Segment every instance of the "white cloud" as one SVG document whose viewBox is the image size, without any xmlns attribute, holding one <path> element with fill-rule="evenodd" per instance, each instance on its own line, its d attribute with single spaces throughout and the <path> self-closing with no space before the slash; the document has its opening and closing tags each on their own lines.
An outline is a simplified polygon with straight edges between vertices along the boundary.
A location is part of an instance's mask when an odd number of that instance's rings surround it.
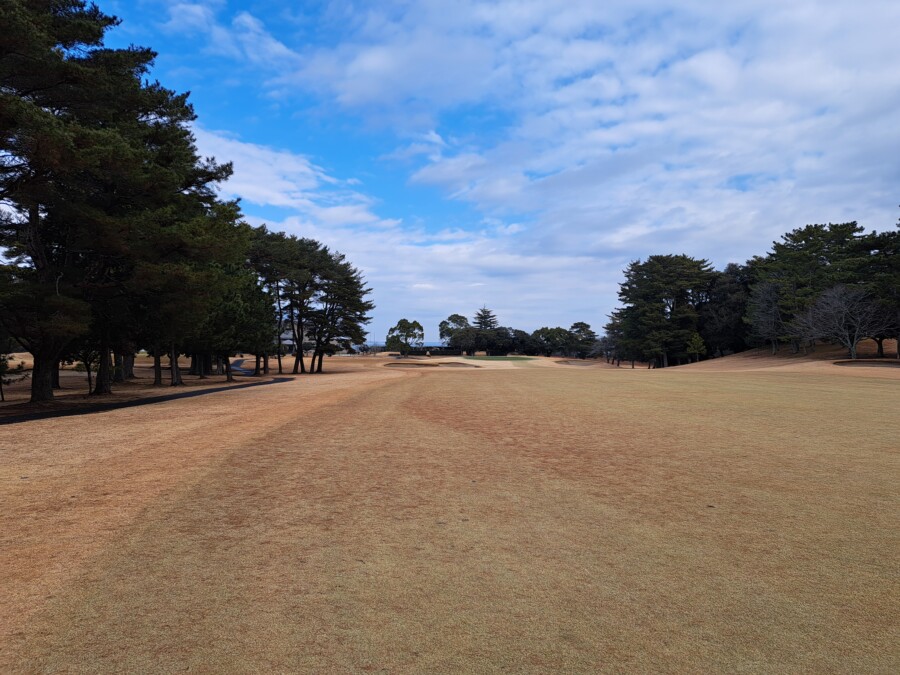
<svg viewBox="0 0 900 675">
<path fill-rule="evenodd" d="M 216 157 L 219 162 L 231 161 L 234 171 L 232 177 L 220 186 L 222 196 L 229 199 L 240 198 L 248 212 L 252 213 L 254 207 L 280 207 L 302 215 L 319 225 L 340 227 L 362 225 L 383 229 L 397 226 L 399 221 L 380 218 L 371 211 L 374 200 L 353 188 L 359 182 L 354 179 L 341 180 L 332 176 L 304 156 L 285 150 L 242 141 L 225 132 L 216 132 L 197 127 L 193 131 L 201 155 Z"/>
<path fill-rule="evenodd" d="M 272 27 L 247 12 L 217 23 L 208 5 L 173 3 L 170 25 L 207 33 L 211 44 L 264 74 L 262 86 L 289 98 L 295 90 L 320 95 L 319 104 L 337 113 L 389 125 L 398 148 L 381 159 L 407 162 L 412 186 L 433 186 L 491 219 L 485 231 L 466 231 L 435 222 L 429 228 L 379 217 L 375 200 L 346 179 L 337 181 L 301 156 L 215 136 L 207 140 L 222 158 L 234 159 L 237 171 L 228 188 L 248 203 L 289 207 L 299 214 L 284 227 L 311 230 L 363 261 L 389 310 L 414 289 L 422 292 L 421 314 L 436 306 L 464 312 L 488 302 L 507 323 L 529 323 L 554 311 L 578 321 L 591 306 L 595 325 L 614 303 L 615 282 L 628 259 L 664 252 L 683 252 L 723 263 L 761 253 L 783 232 L 807 223 L 856 219 L 869 227 L 890 227 L 896 220 L 900 135 L 900 46 L 892 28 L 900 23 L 900 4 L 892 1 L 740 0 L 712 5 L 705 0 L 569 0 L 517 0 L 441 2 L 440 0 L 333 3 L 322 20 L 341 30 L 308 46 L 273 37 Z"/>
<path fill-rule="evenodd" d="M 215 14 L 211 6 L 195 3 L 176 3 L 169 7 L 169 20 L 162 25 L 162 29 L 167 32 L 193 33 L 210 31 L 215 25 Z"/>
</svg>

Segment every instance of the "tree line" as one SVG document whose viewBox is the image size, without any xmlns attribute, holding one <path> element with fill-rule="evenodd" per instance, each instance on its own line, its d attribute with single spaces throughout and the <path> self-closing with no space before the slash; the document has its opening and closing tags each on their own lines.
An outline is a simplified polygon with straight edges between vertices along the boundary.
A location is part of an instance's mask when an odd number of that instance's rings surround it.
<svg viewBox="0 0 900 675">
<path fill-rule="evenodd" d="M 471 355 L 481 351 L 491 355 L 519 354 L 586 358 L 595 346 L 597 336 L 588 323 L 577 322 L 568 329 L 560 327 L 543 327 L 532 332 L 501 326 L 494 312 L 486 307 L 481 307 L 474 315 L 472 321 L 460 314 L 453 314 L 439 324 L 439 335 L 443 345 L 450 349 Z M 424 331 L 419 321 L 410 321 L 404 318 L 388 331 L 385 348 L 405 353 L 423 345 Z"/>
<path fill-rule="evenodd" d="M 730 263 L 719 272 L 708 261 L 683 255 L 655 255 L 632 262 L 625 270 L 618 296 L 622 305 L 612 312 L 596 350 L 610 361 L 645 361 L 659 368 L 735 352 L 766 345 L 774 353 L 786 346 L 795 352 L 811 349 L 819 339 L 845 346 L 851 359 L 857 357 L 857 346 L 862 339 L 875 340 L 878 356 L 884 356 L 884 340 L 900 337 L 900 230 L 868 233 L 857 222 L 807 225 L 783 235 L 765 256 L 755 256 L 743 264 Z M 900 359 L 900 339 L 896 353 Z"/>
<path fill-rule="evenodd" d="M 20 346 L 32 354 L 31 400 L 51 400 L 62 361 L 79 361 L 86 367 L 92 394 L 110 393 L 112 383 L 133 376 L 134 353 L 143 347 L 154 359 L 154 383 L 162 384 L 162 356 L 168 356 L 171 385 L 181 384 L 178 355 L 192 354 L 192 369 L 200 376 L 214 370 L 231 376 L 229 355 L 248 351 L 268 365 L 268 354 L 277 353 L 281 370 L 282 336 L 288 328 L 297 352 L 308 346 L 313 353 L 311 371 L 321 372 L 323 356 L 342 346 L 361 342 L 371 304 L 362 274 L 340 254 L 317 242 L 246 225 L 237 202 L 218 199 L 215 186 L 230 177 L 232 165 L 199 156 L 189 125 L 196 119 L 186 94 L 173 92 L 148 77 L 155 53 L 145 48 L 110 49 L 104 46 L 104 35 L 119 21 L 82 0 L 8 0 L 0 4 L 0 157 L 0 342 Z M 293 371 L 306 372 L 302 358 L 296 356 Z"/>
</svg>

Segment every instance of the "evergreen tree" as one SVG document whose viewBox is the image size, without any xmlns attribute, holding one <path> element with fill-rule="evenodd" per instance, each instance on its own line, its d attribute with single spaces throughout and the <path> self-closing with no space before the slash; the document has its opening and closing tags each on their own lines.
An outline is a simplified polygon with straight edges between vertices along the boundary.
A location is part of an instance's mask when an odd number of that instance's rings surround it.
<svg viewBox="0 0 900 675">
<path fill-rule="evenodd" d="M 499 325 L 497 318 L 493 312 L 485 307 L 483 307 L 477 311 L 473 321 L 474 326 L 480 330 L 489 330 L 496 329 Z"/>
<path fill-rule="evenodd" d="M 723 271 L 713 273 L 707 299 L 699 307 L 699 333 L 709 352 L 716 356 L 742 351 L 748 347 L 748 326 L 745 319 L 749 297 L 750 276 L 748 267 L 730 262 Z"/>
<path fill-rule="evenodd" d="M 673 360 L 678 361 L 688 357 L 687 344 L 700 325 L 698 307 L 708 300 L 708 293 L 713 271 L 707 261 L 694 259 L 684 255 L 653 255 L 646 262 L 634 261 L 625 271 L 625 280 L 620 286 L 619 297 L 629 311 L 629 319 L 636 322 L 639 332 L 635 337 L 637 350 L 643 358 L 655 361 L 664 368 Z"/>
<path fill-rule="evenodd" d="M 465 316 L 458 314 L 452 314 L 445 320 L 440 322 L 439 327 L 439 336 L 446 346 L 456 346 L 451 344 L 454 338 L 454 334 L 458 332 L 471 327 L 468 320 Z"/>
<path fill-rule="evenodd" d="M 402 319 L 388 331 L 385 345 L 387 350 L 398 351 L 403 355 L 408 353 L 411 349 L 422 346 L 424 339 L 424 330 L 421 324 L 417 321 L 410 321 L 404 318 Z"/>
<path fill-rule="evenodd" d="M 868 255 L 859 244 L 865 230 L 855 222 L 838 224 L 815 224 L 796 229 L 782 236 L 781 241 L 774 242 L 768 256 L 755 258 L 750 262 L 755 284 L 769 284 L 775 289 L 766 290 L 765 297 L 777 296 L 779 325 L 782 331 L 777 340 L 790 343 L 795 352 L 801 348 L 801 336 L 794 331 L 794 319 L 804 313 L 821 293 L 839 284 L 852 284 L 860 281 L 860 271 Z M 759 316 L 766 324 L 765 329 L 754 327 L 755 333 L 771 332 L 772 323 L 769 311 L 761 314 L 757 311 L 753 316 Z"/>
<path fill-rule="evenodd" d="M 154 56 L 150 50 L 134 48 L 116 50 L 103 48 L 103 35 L 117 20 L 78 0 L 55 3 L 36 3 L 11 0 L 0 5 L 0 25 L 5 26 L 0 43 L 0 145 L 0 197 L 11 209 L 0 224 L 0 244 L 13 262 L 0 268 L 0 298 L 3 320 L 34 356 L 33 401 L 52 398 L 52 378 L 59 358 L 70 342 L 91 330 L 101 351 L 95 392 L 109 392 L 111 349 L 127 350 L 139 321 L 127 286 L 138 264 L 165 255 L 170 242 L 161 221 L 184 219 L 186 201 L 196 201 L 210 209 L 215 197 L 208 185 L 227 176 L 230 168 L 198 160 L 187 125 L 194 117 L 185 95 L 178 95 L 144 79 Z"/>
<path fill-rule="evenodd" d="M 347 349 L 365 339 L 364 327 L 372 318 L 367 314 L 374 308 L 374 304 L 365 298 L 371 291 L 365 284 L 362 274 L 341 253 L 330 253 L 329 264 L 322 270 L 318 280 L 311 310 L 309 314 L 309 332 L 314 344 L 310 372 L 321 373 L 323 369 L 323 357 L 334 353 L 341 348 Z"/>
<path fill-rule="evenodd" d="M 576 322 L 571 326 L 569 330 L 572 340 L 569 351 L 572 354 L 582 359 L 586 358 L 593 348 L 597 338 L 596 333 L 592 330 L 590 325 L 584 322 Z"/>
<path fill-rule="evenodd" d="M 570 347 L 573 343 L 573 335 L 567 330 L 561 327 L 550 328 L 545 327 L 536 330 L 532 333 L 532 337 L 540 347 L 540 353 L 545 356 L 560 355 L 568 355 Z"/>
</svg>

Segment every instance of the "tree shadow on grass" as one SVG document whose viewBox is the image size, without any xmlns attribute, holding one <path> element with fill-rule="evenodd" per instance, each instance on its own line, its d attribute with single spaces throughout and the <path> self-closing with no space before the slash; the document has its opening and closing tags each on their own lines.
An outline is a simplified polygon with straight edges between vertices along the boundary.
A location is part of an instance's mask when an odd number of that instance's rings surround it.
<svg viewBox="0 0 900 675">
<path fill-rule="evenodd" d="M 246 383 L 230 386 L 190 391 L 183 391 L 176 393 L 141 398 L 124 401 L 87 404 L 79 407 L 55 410 L 47 410 L 0 417 L 0 425 L 10 424 L 54 418 L 90 414 L 163 402 L 212 394 L 225 391 L 231 391 L 292 381 L 291 377 L 277 377 L 270 380 Z"/>
</svg>

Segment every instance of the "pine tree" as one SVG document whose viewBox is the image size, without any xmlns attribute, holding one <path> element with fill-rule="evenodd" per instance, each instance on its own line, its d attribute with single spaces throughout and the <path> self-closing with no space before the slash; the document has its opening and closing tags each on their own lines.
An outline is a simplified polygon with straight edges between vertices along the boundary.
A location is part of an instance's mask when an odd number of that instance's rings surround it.
<svg viewBox="0 0 900 675">
<path fill-rule="evenodd" d="M 699 323 L 698 309 L 707 299 L 713 271 L 708 261 L 695 259 L 685 255 L 653 255 L 646 262 L 634 261 L 625 271 L 625 281 L 620 285 L 619 298 L 625 304 L 629 320 L 636 322 L 635 348 L 643 358 L 656 361 L 661 367 L 667 367 L 672 360 L 679 361 L 688 356 L 687 345 L 690 338 L 697 331 Z"/>
<path fill-rule="evenodd" d="M 498 319 L 493 312 L 484 306 L 477 311 L 473 321 L 475 327 L 480 330 L 489 330 L 496 329 L 499 325 Z"/>
</svg>

